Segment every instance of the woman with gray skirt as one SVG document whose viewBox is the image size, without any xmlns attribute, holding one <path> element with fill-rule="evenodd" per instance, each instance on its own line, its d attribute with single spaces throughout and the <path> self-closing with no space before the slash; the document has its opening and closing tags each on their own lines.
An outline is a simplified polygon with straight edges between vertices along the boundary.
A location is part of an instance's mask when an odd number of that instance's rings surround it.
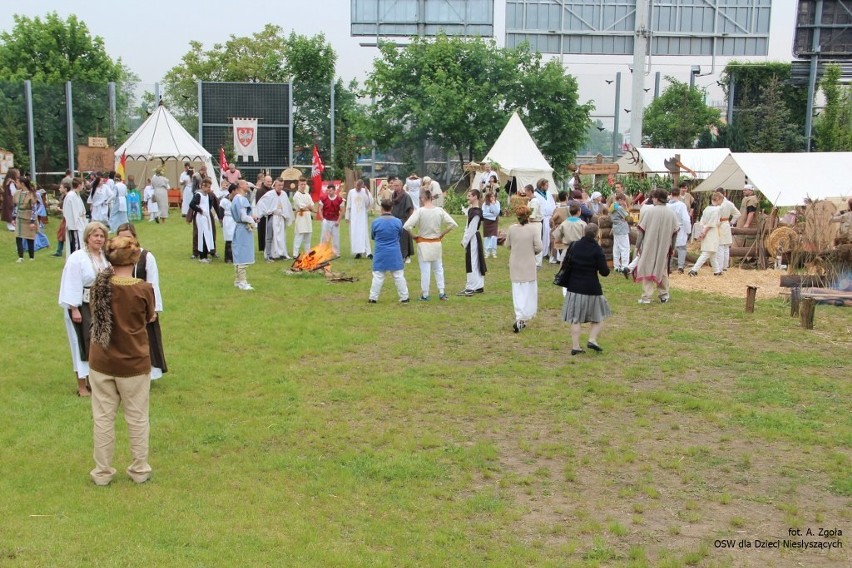
<svg viewBox="0 0 852 568">
<path fill-rule="evenodd" d="M 567 269 L 567 279 L 559 283 L 568 289 L 562 311 L 562 320 L 571 324 L 572 345 L 571 356 L 586 352 L 580 347 L 581 324 L 592 323 L 586 347 L 598 352 L 604 351 L 596 342 L 603 325 L 603 321 L 611 315 L 609 304 L 603 294 L 598 275 L 606 277 L 610 272 L 604 253 L 597 240 L 599 230 L 597 224 L 591 223 L 585 226 L 584 237 L 572 244 L 563 261 L 563 273 Z"/>
</svg>

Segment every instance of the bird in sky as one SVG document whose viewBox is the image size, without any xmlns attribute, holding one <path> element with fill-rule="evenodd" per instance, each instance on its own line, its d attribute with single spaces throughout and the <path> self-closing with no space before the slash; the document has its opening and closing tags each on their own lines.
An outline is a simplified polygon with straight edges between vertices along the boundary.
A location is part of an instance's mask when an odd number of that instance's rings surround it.
<svg viewBox="0 0 852 568">
<path fill-rule="evenodd" d="M 624 109 L 623 109 L 625 113 L 628 113 L 628 115 L 631 111 L 632 110 Z"/>
<path fill-rule="evenodd" d="M 644 90 L 646 93 L 650 91 L 652 89 L 648 88 L 645 88 Z"/>
<path fill-rule="evenodd" d="M 605 127 L 596 127 L 599 131 L 603 132 L 605 129 Z"/>
<path fill-rule="evenodd" d="M 613 80 L 606 80 L 604 81 L 608 84 L 612 84 L 613 82 Z"/>
</svg>

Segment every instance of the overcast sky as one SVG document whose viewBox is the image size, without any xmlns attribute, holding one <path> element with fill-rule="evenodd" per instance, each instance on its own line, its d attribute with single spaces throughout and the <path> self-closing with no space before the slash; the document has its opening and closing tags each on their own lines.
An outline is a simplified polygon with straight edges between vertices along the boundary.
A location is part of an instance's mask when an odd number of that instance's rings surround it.
<svg viewBox="0 0 852 568">
<path fill-rule="evenodd" d="M 189 39 L 198 39 L 208 46 L 226 40 L 230 34 L 249 35 L 259 30 L 268 22 L 305 35 L 323 32 L 338 54 L 337 75 L 346 80 L 353 78 L 363 81 L 378 53 L 376 48 L 358 45 L 366 39 L 350 37 L 350 0 L 278 0 L 241 0 L 237 2 L 217 0 L 195 3 L 154 0 L 118 3 L 113 0 L 28 0 L 0 12 L 0 29 L 9 30 L 13 25 L 12 13 L 35 17 L 54 11 L 65 17 L 73 13 L 86 22 L 91 33 L 103 37 L 109 54 L 122 59 L 141 79 L 144 86 L 149 89 L 187 52 Z M 630 104 L 630 76 L 626 66 L 632 62 L 630 57 L 571 57 L 568 71 L 577 77 L 582 101 L 595 100 L 598 114 L 613 113 L 614 88 L 604 82 L 623 70 L 621 100 L 624 107 Z M 772 4 L 769 57 L 760 60 L 790 61 L 797 0 L 775 0 Z M 664 75 L 673 75 L 688 82 L 690 65 L 700 64 L 704 73 L 709 72 L 711 62 L 708 58 L 655 58 L 653 72 L 659 71 Z M 697 79 L 699 85 L 708 87 L 708 102 L 721 102 L 724 96 L 714 82 L 727 60 L 719 57 L 715 75 Z M 503 44 L 505 32 L 505 0 L 495 0 L 495 34 L 499 44 Z M 625 113 L 621 119 L 624 126 L 630 122 Z M 646 82 L 646 86 L 653 87 L 653 74 Z M 604 123 L 611 126 L 612 118 L 603 118 Z M 648 102 L 652 98 L 653 90 L 648 94 Z"/>
</svg>

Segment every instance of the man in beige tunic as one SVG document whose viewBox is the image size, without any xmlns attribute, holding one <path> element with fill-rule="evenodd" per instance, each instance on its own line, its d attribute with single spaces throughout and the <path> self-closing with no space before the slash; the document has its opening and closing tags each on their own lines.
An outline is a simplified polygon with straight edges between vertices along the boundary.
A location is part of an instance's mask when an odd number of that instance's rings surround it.
<svg viewBox="0 0 852 568">
<path fill-rule="evenodd" d="M 634 273 L 634 280 L 642 283 L 643 291 L 639 304 L 649 304 L 656 288 L 661 303 L 667 303 L 669 299 L 669 279 L 670 257 L 674 249 L 676 236 L 679 229 L 680 223 L 675 213 L 667 206 L 668 194 L 665 190 L 659 189 L 652 193 L 653 206 L 647 209 L 638 225 L 637 250 L 639 260 Z"/>
<path fill-rule="evenodd" d="M 442 248 L 441 239 L 453 229 L 458 225 L 444 209 L 434 206 L 430 189 L 420 191 L 420 208 L 416 209 L 404 224 L 403 228 L 414 234 L 418 249 L 417 257 L 419 262 L 421 275 L 421 301 L 428 301 L 430 297 L 429 293 L 431 277 L 431 273 L 434 272 L 440 300 L 446 301 L 445 286 L 442 258 Z"/>
</svg>

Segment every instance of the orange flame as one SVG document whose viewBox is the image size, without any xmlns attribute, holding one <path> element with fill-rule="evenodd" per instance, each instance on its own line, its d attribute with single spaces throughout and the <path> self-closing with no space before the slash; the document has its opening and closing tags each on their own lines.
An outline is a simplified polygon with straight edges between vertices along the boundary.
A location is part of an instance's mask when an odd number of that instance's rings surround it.
<svg viewBox="0 0 852 568">
<path fill-rule="evenodd" d="M 292 266 L 292 270 L 312 271 L 322 267 L 326 263 L 330 261 L 334 258 L 334 252 L 331 244 L 326 242 L 318 245 L 314 247 L 307 252 L 299 256 Z"/>
</svg>

